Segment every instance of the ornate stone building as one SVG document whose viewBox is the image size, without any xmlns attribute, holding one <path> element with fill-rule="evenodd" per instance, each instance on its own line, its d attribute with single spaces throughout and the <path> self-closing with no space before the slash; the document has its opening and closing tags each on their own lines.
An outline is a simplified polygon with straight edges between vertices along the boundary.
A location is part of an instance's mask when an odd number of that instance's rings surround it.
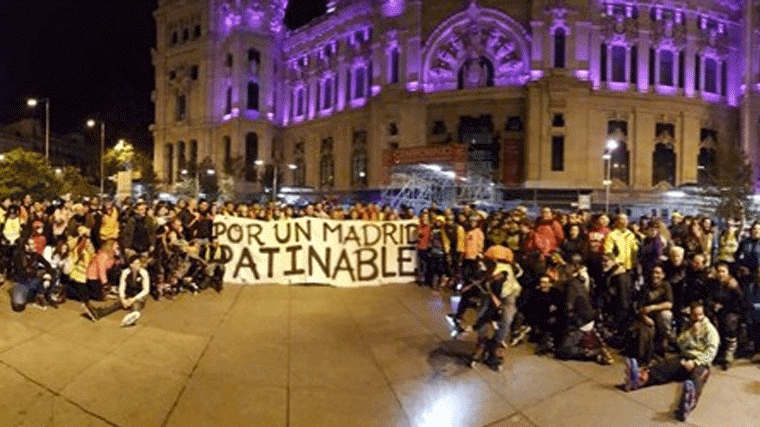
<svg viewBox="0 0 760 427">
<path fill-rule="evenodd" d="M 282 183 L 330 191 L 372 189 L 384 186 L 396 164 L 434 161 L 460 175 L 469 171 L 491 176 L 502 184 L 533 188 L 600 188 L 604 179 L 606 142 L 613 138 L 618 145 L 609 155 L 613 186 L 645 191 L 704 181 L 714 168 L 716 143 L 739 144 L 744 65 L 751 63 L 751 89 L 759 87 L 757 53 L 746 63 L 741 0 L 634 1 L 630 0 L 336 0 L 328 2 L 328 13 L 291 32 L 282 25 L 287 0 L 160 0 L 155 16 L 159 38 L 153 55 L 156 73 L 155 158 L 159 174 L 169 184 L 188 166 L 206 158 L 221 171 L 237 161 L 244 166 L 244 179 L 254 183 L 259 176 L 255 163 L 278 164 Z M 745 143 L 750 155 L 755 157 L 756 135 Z M 751 135 L 756 134 L 758 117 L 750 115 Z"/>
</svg>

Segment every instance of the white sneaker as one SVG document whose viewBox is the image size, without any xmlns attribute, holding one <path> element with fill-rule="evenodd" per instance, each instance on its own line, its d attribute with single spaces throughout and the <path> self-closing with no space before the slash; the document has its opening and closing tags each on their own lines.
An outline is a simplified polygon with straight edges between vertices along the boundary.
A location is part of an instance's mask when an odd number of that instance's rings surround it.
<svg viewBox="0 0 760 427">
<path fill-rule="evenodd" d="M 121 323 L 121 327 L 129 327 L 135 325 L 141 316 L 140 312 L 136 311 L 134 311 L 124 316 L 122 321 Z"/>
</svg>

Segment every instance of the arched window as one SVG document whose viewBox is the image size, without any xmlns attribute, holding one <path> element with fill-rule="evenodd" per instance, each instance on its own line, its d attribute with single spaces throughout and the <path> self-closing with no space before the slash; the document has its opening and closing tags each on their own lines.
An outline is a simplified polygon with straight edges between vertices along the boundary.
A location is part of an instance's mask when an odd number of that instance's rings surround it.
<svg viewBox="0 0 760 427">
<path fill-rule="evenodd" d="M 256 133 L 251 132 L 251 133 L 246 134 L 245 141 L 245 180 L 251 182 L 256 181 L 257 177 L 255 163 L 258 158 L 258 137 Z"/>
<path fill-rule="evenodd" d="M 176 121 L 182 121 L 186 119 L 187 111 L 187 99 L 185 94 L 179 94 L 176 99 L 176 113 L 175 115 Z"/>
<path fill-rule="evenodd" d="M 190 175 L 195 175 L 198 167 L 198 145 L 197 140 L 191 140 L 189 144 L 189 158 L 188 167 Z"/>
<path fill-rule="evenodd" d="M 164 147 L 165 148 L 164 152 L 165 160 L 165 178 L 168 184 L 172 184 L 174 176 L 174 164 L 173 145 L 170 143 L 166 143 Z"/>
<path fill-rule="evenodd" d="M 652 155 L 653 168 L 652 173 L 652 186 L 659 186 L 667 184 L 670 188 L 675 186 L 675 178 L 676 156 L 672 145 L 660 142 L 658 142 Z"/>
<path fill-rule="evenodd" d="M 329 137 L 321 140 L 320 153 L 320 188 L 334 188 L 334 167 L 333 144 L 333 137 Z"/>
<path fill-rule="evenodd" d="M 700 148 L 697 161 L 697 184 L 701 186 L 716 184 L 717 170 L 717 164 L 716 160 L 717 156 L 717 132 L 711 129 L 701 128 Z"/>
<path fill-rule="evenodd" d="M 676 155 L 674 149 L 674 140 L 675 126 L 670 123 L 657 123 L 655 130 L 655 149 L 652 155 L 652 186 L 666 186 L 666 188 L 675 186 Z"/>
<path fill-rule="evenodd" d="M 231 114 L 232 110 L 232 87 L 228 87 L 226 92 L 225 107 L 225 115 L 227 115 Z"/>
<path fill-rule="evenodd" d="M 248 58 L 249 72 L 253 75 L 258 75 L 260 67 L 260 54 L 258 50 L 252 48 L 248 50 Z"/>
<path fill-rule="evenodd" d="M 223 140 L 223 160 L 224 170 L 225 174 L 231 175 L 233 172 L 232 163 L 231 142 L 231 138 L 228 136 L 224 136 L 222 140 Z"/>
<path fill-rule="evenodd" d="M 364 131 L 353 132 L 351 165 L 352 169 L 352 186 L 361 188 L 366 187 L 367 183 L 368 162 L 367 143 L 367 132 Z"/>
<path fill-rule="evenodd" d="M 610 178 L 618 183 L 626 186 L 629 185 L 629 170 L 630 154 L 627 145 L 627 122 L 623 120 L 612 120 L 608 122 L 608 140 L 614 140 L 618 142 L 618 147 L 610 153 Z"/>
<path fill-rule="evenodd" d="M 566 36 L 564 28 L 556 28 L 554 35 L 554 68 L 565 68 L 565 53 L 566 49 L 565 45 L 566 41 Z"/>
<path fill-rule="evenodd" d="M 187 164 L 186 157 L 186 145 L 184 141 L 179 141 L 177 145 L 178 145 L 177 151 L 178 163 L 178 168 L 177 175 L 180 180 L 184 177 L 182 176 L 187 173 L 186 168 Z"/>
<path fill-rule="evenodd" d="M 324 94 L 323 109 L 329 109 L 332 105 L 332 79 L 328 77 L 325 79 L 324 86 Z"/>
<path fill-rule="evenodd" d="M 673 72 L 674 64 L 674 55 L 672 51 L 668 50 L 663 50 L 659 52 L 660 63 L 659 84 L 666 86 L 674 86 Z"/>
<path fill-rule="evenodd" d="M 302 116 L 304 113 L 304 92 L 303 88 L 299 88 L 297 94 L 297 101 L 296 116 Z"/>
<path fill-rule="evenodd" d="M 391 50 L 390 71 L 390 83 L 395 84 L 399 82 L 399 62 L 400 56 L 398 47 Z"/>
<path fill-rule="evenodd" d="M 357 68 L 355 72 L 355 94 L 354 98 L 357 99 L 365 97 L 365 82 L 366 68 Z"/>
<path fill-rule="evenodd" d="M 248 82 L 247 93 L 248 91 L 247 108 L 249 110 L 259 111 L 259 87 L 257 83 L 253 82 Z"/>
<path fill-rule="evenodd" d="M 482 56 L 478 59 L 472 58 L 465 61 L 460 70 L 458 76 L 458 89 L 468 89 L 484 87 L 492 87 L 494 84 L 494 66 L 488 58 Z"/>
</svg>

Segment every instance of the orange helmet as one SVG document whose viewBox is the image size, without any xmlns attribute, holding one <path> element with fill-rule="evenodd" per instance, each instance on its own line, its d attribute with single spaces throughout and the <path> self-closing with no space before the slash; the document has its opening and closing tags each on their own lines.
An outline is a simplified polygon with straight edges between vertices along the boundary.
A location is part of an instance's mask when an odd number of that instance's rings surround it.
<svg viewBox="0 0 760 427">
<path fill-rule="evenodd" d="M 488 248 L 484 254 L 486 258 L 498 261 L 510 263 L 514 262 L 514 256 L 512 250 L 504 246 L 500 245 L 495 245 Z"/>
</svg>

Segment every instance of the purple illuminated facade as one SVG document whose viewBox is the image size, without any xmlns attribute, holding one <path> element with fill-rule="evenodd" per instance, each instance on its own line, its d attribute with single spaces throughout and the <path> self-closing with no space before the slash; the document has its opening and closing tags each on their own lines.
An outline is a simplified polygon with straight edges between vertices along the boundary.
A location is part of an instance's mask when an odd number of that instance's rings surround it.
<svg viewBox="0 0 760 427">
<path fill-rule="evenodd" d="M 381 187 L 388 168 L 381 160 L 385 151 L 454 143 L 469 145 L 470 167 L 503 183 L 531 187 L 572 188 L 601 186 L 602 156 L 607 139 L 617 138 L 620 148 L 611 156 L 614 186 L 643 190 L 701 181 L 719 142 L 737 140 L 745 65 L 740 1 L 707 0 L 691 7 L 686 3 L 604 0 L 534 0 L 525 2 L 440 0 L 330 0 L 327 14 L 292 32 L 282 26 L 287 0 L 162 0 L 156 13 L 159 41 L 153 57 L 156 68 L 156 165 L 166 182 L 174 181 L 190 160 L 177 149 L 192 139 L 198 143 L 197 160 L 207 158 L 219 168 L 241 157 L 247 163 L 257 160 L 294 166 L 282 179 L 289 184 L 337 191 Z M 760 71 L 751 66 L 753 82 Z"/>
</svg>

